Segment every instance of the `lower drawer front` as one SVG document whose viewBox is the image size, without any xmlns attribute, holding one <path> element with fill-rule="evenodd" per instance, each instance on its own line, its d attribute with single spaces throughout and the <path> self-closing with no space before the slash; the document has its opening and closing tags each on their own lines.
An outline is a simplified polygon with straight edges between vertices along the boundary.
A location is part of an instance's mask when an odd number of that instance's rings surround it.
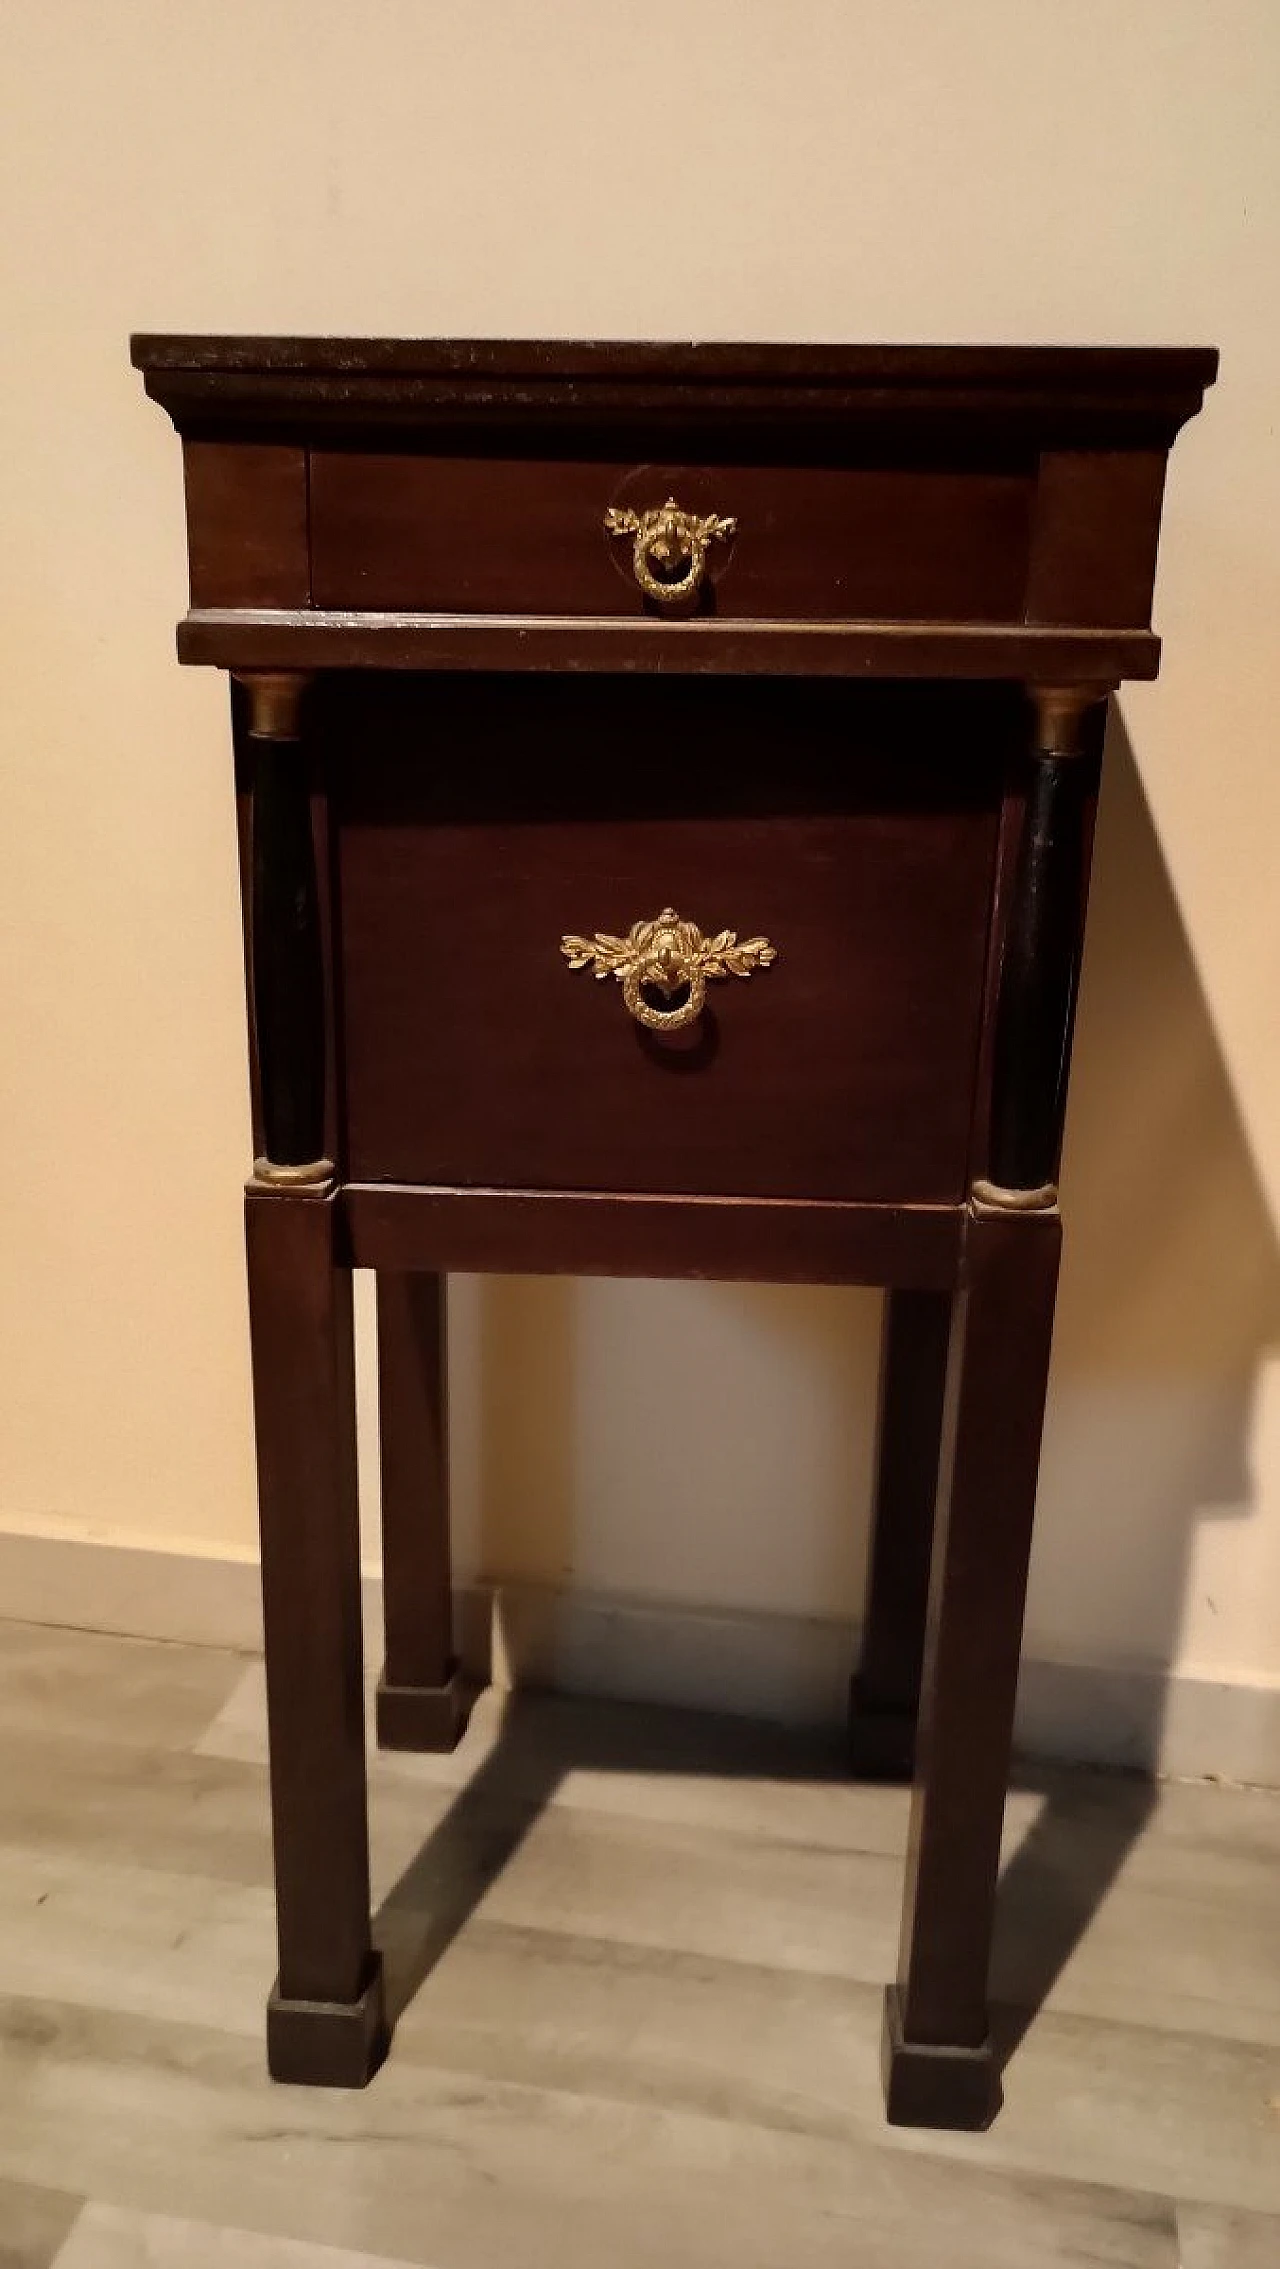
<svg viewBox="0 0 1280 2269">
<path fill-rule="evenodd" d="M 348 721 L 339 731 L 339 874 L 347 1174 L 359 1180 L 924 1202 L 957 1200 L 965 1186 L 998 807 L 993 750 L 976 748 L 967 767 L 953 729 L 945 768 L 880 704 L 878 738 L 852 696 L 853 747 L 831 748 L 833 701 L 759 688 L 541 687 L 530 717 L 508 688 L 477 683 L 430 698 L 418 719 Z M 569 966 L 561 940 L 624 935 L 668 908 L 702 931 L 770 942 L 749 973 L 707 979 L 703 1011 L 681 1030 L 650 1029 L 630 1009 L 678 1010 L 686 994 Z M 698 762 L 679 760 L 692 720 L 722 734 Z M 801 723 L 791 747 L 779 746 L 779 702 Z"/>
</svg>

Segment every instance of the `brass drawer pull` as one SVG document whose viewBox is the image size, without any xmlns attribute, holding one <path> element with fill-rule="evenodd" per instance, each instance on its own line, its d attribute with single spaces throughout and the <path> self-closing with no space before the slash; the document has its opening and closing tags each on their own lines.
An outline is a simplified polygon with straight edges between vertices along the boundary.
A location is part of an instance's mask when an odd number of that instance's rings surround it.
<svg viewBox="0 0 1280 2269">
<path fill-rule="evenodd" d="M 685 511 L 670 497 L 662 506 L 639 513 L 629 508 L 612 507 L 606 512 L 604 525 L 609 535 L 633 535 L 632 565 L 637 583 L 648 598 L 670 609 L 689 609 L 696 601 L 704 579 L 708 549 L 712 540 L 726 540 L 736 532 L 736 519 L 715 515 L 701 517 Z"/>
<path fill-rule="evenodd" d="M 707 939 L 695 923 L 683 919 L 669 906 L 656 917 L 635 922 L 626 938 L 598 932 L 590 939 L 568 934 L 562 938 L 560 949 L 574 970 L 590 967 L 597 980 L 611 975 L 621 982 L 625 1006 L 636 1020 L 653 1031 L 672 1032 L 692 1023 L 703 1010 L 707 980 L 746 976 L 776 960 L 776 949 L 764 936 L 740 940 L 729 929 Z M 649 997 L 654 991 L 669 1001 L 682 992 L 688 996 L 673 1007 L 660 1006 Z"/>
</svg>

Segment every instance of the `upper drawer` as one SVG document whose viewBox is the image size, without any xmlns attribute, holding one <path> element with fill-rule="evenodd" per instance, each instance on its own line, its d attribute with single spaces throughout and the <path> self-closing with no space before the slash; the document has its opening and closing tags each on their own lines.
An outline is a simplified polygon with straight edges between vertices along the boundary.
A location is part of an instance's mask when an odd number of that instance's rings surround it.
<svg viewBox="0 0 1280 2269">
<path fill-rule="evenodd" d="M 311 598 L 317 608 L 622 617 L 692 611 L 739 619 L 909 618 L 972 621 L 1018 619 L 1027 582 L 1034 470 L 651 463 L 320 451 L 310 458 Z M 668 530 L 645 518 L 670 500 L 686 518 Z M 625 522 L 610 533 L 610 512 Z"/>
<path fill-rule="evenodd" d="M 1215 374 L 1217 355 L 1205 350 L 138 337 L 132 356 L 184 437 L 192 607 L 178 634 L 181 657 L 238 669 L 345 668 L 601 672 L 994 678 L 1052 685 L 1155 675 L 1159 646 L 1149 628 L 1162 488 L 1168 448 Z M 671 500 L 696 525 L 712 520 L 691 620 L 641 586 L 633 556 L 640 521 Z M 663 565 L 660 533 L 645 557 L 669 582 L 689 564 L 678 552 Z"/>
</svg>

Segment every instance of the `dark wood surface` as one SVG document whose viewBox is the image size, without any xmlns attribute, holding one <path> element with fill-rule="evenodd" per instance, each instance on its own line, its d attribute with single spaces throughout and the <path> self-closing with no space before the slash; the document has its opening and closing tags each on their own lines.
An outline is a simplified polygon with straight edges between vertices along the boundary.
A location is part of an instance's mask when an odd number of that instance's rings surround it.
<svg viewBox="0 0 1280 2269">
<path fill-rule="evenodd" d="M 891 2015 L 899 2034 L 887 2077 L 889 2117 L 908 2123 L 984 2126 L 999 2102 L 999 2082 L 987 2008 L 988 1966 L 1061 1238 L 1056 1210 L 1021 1216 L 978 1213 L 967 1223 L 960 1288 L 955 1306 L 943 1428 L 942 1475 L 937 1500 L 899 1968 Z"/>
<path fill-rule="evenodd" d="M 1119 626 L 1149 623 L 1166 461 L 1163 449 L 1045 450 L 1039 456 L 1033 537 L 1025 591 L 1025 617 L 1030 625 L 1077 621 Z"/>
<path fill-rule="evenodd" d="M 865 1770 L 915 1766 L 901 1961 L 885 2010 L 885 2094 L 891 2120 L 976 2127 L 999 2101 L 986 1976 L 1060 1238 L 1056 1184 L 1105 697 L 1124 677 L 1156 674 L 1152 597 L 1166 452 L 1217 371 L 1211 351 L 140 338 L 133 357 L 185 442 L 192 608 L 178 631 L 181 658 L 237 670 L 237 770 L 255 1024 L 255 1118 L 269 1162 L 335 1162 L 323 1189 L 250 1188 L 248 1230 L 281 1968 L 269 2015 L 270 2066 L 280 2077 L 356 2084 L 384 2047 L 380 1978 L 369 1946 L 349 1270 L 378 1270 L 387 1619 L 379 1736 L 405 1746 L 447 1746 L 464 1719 L 450 1632 L 442 1276 L 452 1269 L 883 1283 L 889 1287 L 866 1632 L 853 1694 L 853 1755 Z M 669 904 L 704 929 L 770 937 L 775 964 L 715 986 L 687 1033 L 655 1037 L 631 1020 L 619 987 L 566 966 L 562 934 L 620 933 Z M 736 517 L 689 620 L 657 618 L 604 512 L 664 503 Z"/>
<path fill-rule="evenodd" d="M 252 988 L 253 823 L 253 792 L 256 763 L 255 747 L 248 731 L 248 706 L 245 688 L 232 677 L 228 682 L 228 712 L 234 776 L 237 855 L 239 880 L 250 1113 L 253 1158 L 262 1157 L 264 1149 L 257 1041 Z"/>
<path fill-rule="evenodd" d="M 461 684 L 395 700 L 351 686 L 324 718 L 336 793 L 346 1100 L 345 1164 L 354 1179 L 923 1203 L 956 1202 L 964 1195 L 1002 768 L 1026 727 L 1021 702 L 989 693 L 964 700 L 846 690 L 637 686 L 624 704 L 598 680 L 570 687 Z M 617 982 L 570 970 L 559 951 L 563 934 L 622 933 L 669 905 L 713 933 L 767 936 L 778 952 L 774 966 L 712 987 L 698 1028 L 669 1038 L 645 1031 L 627 1014 Z"/>
<path fill-rule="evenodd" d="M 377 1337 L 385 1653 L 376 1699 L 378 1741 L 383 1748 L 443 1750 L 453 1749 L 465 1728 L 469 1695 L 457 1662 L 453 1641 L 447 1418 L 446 1290 L 442 1276 L 396 1270 L 377 1274 Z"/>
<path fill-rule="evenodd" d="M 631 542 L 606 533 L 605 512 L 615 506 L 643 511 L 673 497 L 688 511 L 734 516 L 736 533 L 710 550 L 703 611 L 736 619 L 927 618 L 962 621 L 1018 619 L 1026 582 L 1035 482 L 1034 459 L 1006 468 L 801 467 L 742 464 L 586 462 L 492 456 L 314 451 L 310 477 L 312 596 L 318 608 L 636 617 L 649 607 L 631 571 Z"/>
<path fill-rule="evenodd" d="M 266 737 L 249 730 L 252 779 L 250 830 L 252 886 L 251 917 L 251 986 L 264 1156 L 280 1166 L 319 1160 L 324 1155 L 326 1074 L 326 996 L 320 900 L 314 852 L 309 768 L 297 738 Z"/>
<path fill-rule="evenodd" d="M 1102 348 L 445 340 L 281 339 L 139 334 L 132 341 L 133 363 L 183 433 L 274 428 L 320 432 L 380 424 L 398 428 L 457 422 L 511 429 L 589 430 L 630 420 L 653 432 L 676 420 L 710 427 L 717 434 L 744 424 L 783 434 L 793 451 L 819 426 L 856 420 L 863 430 L 907 428 L 915 439 L 941 431 L 1058 441 L 1167 448 L 1217 373 L 1217 352 L 1201 348 Z"/>
<path fill-rule="evenodd" d="M 308 606 L 311 598 L 309 546 L 307 453 L 298 446 L 189 441 L 184 451 L 191 606 L 196 607 L 245 606 L 291 608 Z"/>
<path fill-rule="evenodd" d="M 948 1285 L 954 1280 L 963 1215 L 952 1206 L 878 1206 L 685 1196 L 664 1198 L 628 1192 L 518 1191 L 347 1183 L 342 1191 L 347 1257 L 355 1267 L 454 1271 L 861 1284 Z"/>
<path fill-rule="evenodd" d="M 987 957 L 969 1161 L 969 1182 L 986 1174 L 990 1153 L 990 1135 L 996 1026 L 1005 940 L 1014 903 L 1024 814 L 1025 744 L 1006 769 L 994 869 Z M 1026 731 L 1030 735 L 1030 706 Z"/>
<path fill-rule="evenodd" d="M 924 1650 L 932 1537 L 940 1458 L 944 1395 L 951 1320 L 950 1294 L 899 1288 L 888 1293 L 884 1307 L 877 1419 L 877 1465 L 860 1654 L 850 1698 L 850 1749 L 854 1769 L 869 1776 L 911 1779 Z"/>
<path fill-rule="evenodd" d="M 1006 771 L 995 873 L 970 1165 L 972 1180 L 1025 1189 L 1057 1184 L 1081 951 L 1083 946 L 1099 782 L 1110 704 L 1081 687 L 1062 689 L 1035 708 L 1024 744 Z M 1054 771 L 1056 786 L 1037 823 L 1031 791 L 1045 787 L 1041 760 L 1054 742 L 1054 759 L 1074 767 L 1068 779 Z M 1019 1032 L 1029 1054 L 1020 1053 Z"/>
<path fill-rule="evenodd" d="M 133 358 L 183 434 L 187 465 L 193 608 L 180 640 L 183 658 L 231 667 L 563 668 L 1004 674 L 1056 679 L 1154 674 L 1157 652 L 1149 627 L 1165 453 L 1217 370 L 1210 350 L 664 347 L 607 343 L 221 340 L 139 336 Z M 733 542 L 714 548 L 698 616 L 688 623 L 650 622 L 621 545 L 602 528 L 609 506 L 657 507 L 671 494 L 687 509 L 734 516 Z"/>
<path fill-rule="evenodd" d="M 290 669 L 532 673 L 870 679 L 927 679 L 1104 684 L 1156 677 L 1161 643 L 1150 631 L 936 622 L 748 622 L 699 617 L 679 622 L 644 619 L 398 614 L 390 611 L 258 610 L 194 608 L 177 627 L 178 659 L 242 671 Z"/>
<path fill-rule="evenodd" d="M 1033 1188 L 1054 1182 L 1061 1143 L 1097 779 L 1096 764 L 1084 754 L 1059 757 L 1037 750 L 1028 761 L 1020 845 L 1012 897 L 1014 912 L 1004 938 L 993 1047 L 993 1109 L 990 1136 L 990 1177 L 1010 1188 Z"/>
<path fill-rule="evenodd" d="M 385 1676 L 392 1685 L 443 1686 L 454 1665 L 450 1574 L 444 1285 L 440 1276 L 382 1272 L 377 1278 L 377 1313 L 382 1526 L 385 1585 Z"/>
<path fill-rule="evenodd" d="M 370 1937 L 351 1279 L 335 1255 L 335 1193 L 283 1195 L 254 1188 L 245 1203 L 259 1500 L 279 1956 L 268 2044 L 275 2077 L 348 2083 L 366 2078 L 382 2047 L 376 2025 L 367 2032 L 362 2020 L 377 2000 L 377 1963 Z M 362 2013 L 328 2025 L 318 2011 L 344 2009 Z M 351 2068 L 362 2039 L 367 2052 L 362 2069 Z"/>
</svg>

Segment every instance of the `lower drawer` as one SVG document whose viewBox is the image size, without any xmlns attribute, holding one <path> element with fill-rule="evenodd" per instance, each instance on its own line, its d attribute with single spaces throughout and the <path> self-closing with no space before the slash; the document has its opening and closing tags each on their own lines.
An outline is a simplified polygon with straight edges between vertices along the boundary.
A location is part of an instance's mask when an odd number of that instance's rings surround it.
<svg viewBox="0 0 1280 2269">
<path fill-rule="evenodd" d="M 337 819 L 338 929 L 346 1172 L 356 1180 L 921 1202 L 958 1200 L 966 1184 L 1003 756 L 1018 721 L 1006 694 L 595 680 L 515 683 L 478 679 L 340 691 L 327 717 Z"/>
</svg>

